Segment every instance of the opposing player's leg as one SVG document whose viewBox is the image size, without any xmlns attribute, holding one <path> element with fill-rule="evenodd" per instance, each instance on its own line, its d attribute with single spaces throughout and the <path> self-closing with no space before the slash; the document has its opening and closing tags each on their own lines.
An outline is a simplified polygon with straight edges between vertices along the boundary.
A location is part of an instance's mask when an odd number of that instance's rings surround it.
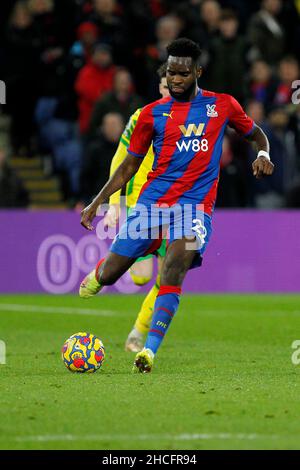
<svg viewBox="0 0 300 470">
<path fill-rule="evenodd" d="M 134 326 L 128 336 L 125 345 L 125 350 L 132 352 L 138 352 L 142 350 L 144 343 L 144 338 L 145 334 L 149 331 L 154 309 L 154 306 L 156 299 L 160 286 L 160 275 L 162 266 L 166 251 L 165 242 L 164 240 L 164 247 L 159 249 L 157 258 L 158 266 L 158 273 L 156 277 L 155 283 L 147 295 L 143 302 L 134 325 Z"/>
<path fill-rule="evenodd" d="M 83 280 L 80 285 L 79 292 L 80 297 L 85 298 L 89 298 L 93 296 L 99 292 L 103 286 L 110 285 L 114 284 L 131 266 L 135 262 L 135 258 L 123 256 L 113 252 L 109 252 L 106 258 L 101 259 L 96 266 L 94 270 L 87 275 Z"/>
<path fill-rule="evenodd" d="M 154 308 L 154 312 L 150 330 L 147 337 L 144 349 L 136 356 L 134 364 L 134 371 L 145 372 L 150 372 L 152 368 L 154 357 L 162 341 L 177 310 L 178 309 L 182 283 L 187 272 L 191 266 L 199 251 L 195 250 L 187 249 L 187 243 L 191 244 L 191 239 L 182 238 L 174 241 L 168 247 L 161 274 L 161 285 L 158 292 Z"/>
<path fill-rule="evenodd" d="M 138 352 L 143 349 L 144 341 L 144 336 L 148 333 L 150 326 L 152 318 L 155 303 L 160 284 L 160 276 L 158 275 L 156 279 L 155 283 L 147 295 L 142 304 L 139 312 L 133 327 L 128 336 L 125 345 L 125 350 L 132 352 Z"/>
<path fill-rule="evenodd" d="M 153 271 L 153 257 L 154 256 L 150 255 L 148 257 L 142 258 L 137 260 L 131 267 L 129 271 L 130 275 L 132 279 L 135 284 L 141 286 L 146 284 L 152 279 Z"/>
<path fill-rule="evenodd" d="M 160 284 L 160 275 L 158 274 L 156 278 L 155 283 L 147 295 L 143 302 L 140 310 L 136 319 L 134 326 L 128 336 L 125 345 L 125 350 L 132 352 L 138 352 L 142 350 L 144 343 L 144 338 L 145 334 L 149 331 L 153 313 L 155 301 L 159 290 Z"/>
<path fill-rule="evenodd" d="M 155 283 L 152 288 L 147 295 L 142 305 L 137 317 L 135 324 L 135 329 L 139 332 L 143 334 L 148 333 L 150 326 L 153 314 L 154 306 L 156 299 L 160 286 L 161 270 L 164 258 L 158 255 L 157 259 L 158 265 L 158 272 L 155 281 Z"/>
</svg>

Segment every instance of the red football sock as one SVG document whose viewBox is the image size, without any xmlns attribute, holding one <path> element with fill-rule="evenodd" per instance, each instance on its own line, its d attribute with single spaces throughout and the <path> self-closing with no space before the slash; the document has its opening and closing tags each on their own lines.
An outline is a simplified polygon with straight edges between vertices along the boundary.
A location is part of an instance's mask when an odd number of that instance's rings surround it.
<svg viewBox="0 0 300 470">
<path fill-rule="evenodd" d="M 105 260 L 105 258 L 102 258 L 97 264 L 95 270 L 95 276 L 97 281 L 99 282 L 99 271 L 101 266 Z"/>
</svg>

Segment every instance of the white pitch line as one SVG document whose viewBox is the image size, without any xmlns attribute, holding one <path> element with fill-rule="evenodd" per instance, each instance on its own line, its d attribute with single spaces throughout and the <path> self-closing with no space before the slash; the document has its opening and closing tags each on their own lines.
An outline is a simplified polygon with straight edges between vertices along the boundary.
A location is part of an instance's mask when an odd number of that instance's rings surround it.
<svg viewBox="0 0 300 470">
<path fill-rule="evenodd" d="M 0 310 L 20 312 L 26 312 L 49 313 L 68 314 L 75 315 L 73 314 L 82 315 L 109 316 L 116 316 L 117 312 L 110 310 L 104 310 L 86 309 L 71 307 L 61 307 L 49 306 L 49 307 L 33 305 L 12 304 L 8 304 L 0 303 Z"/>
<path fill-rule="evenodd" d="M 176 435 L 167 434 L 157 435 L 153 434 L 129 435 L 83 435 L 74 435 L 70 434 L 62 435 L 48 435 L 26 436 L 20 436 L 13 438 L 14 441 L 21 442 L 42 442 L 87 441 L 135 441 L 162 440 L 185 441 L 210 440 L 252 440 L 273 439 L 277 439 L 280 437 L 276 435 L 267 435 L 236 433 L 238 434 L 226 433 L 203 433 L 187 434 L 188 433 Z"/>
</svg>

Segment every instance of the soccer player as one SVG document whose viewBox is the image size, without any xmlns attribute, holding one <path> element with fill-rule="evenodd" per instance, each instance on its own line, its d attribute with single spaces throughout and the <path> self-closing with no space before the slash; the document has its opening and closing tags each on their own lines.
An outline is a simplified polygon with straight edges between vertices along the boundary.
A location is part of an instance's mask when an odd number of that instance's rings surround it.
<svg viewBox="0 0 300 470">
<path fill-rule="evenodd" d="M 160 272 L 163 260 L 166 250 L 166 240 L 163 240 L 162 244 L 156 252 L 158 263 L 158 272 L 155 283 L 147 295 L 141 307 L 134 325 L 128 336 L 125 345 L 125 351 L 138 352 L 143 348 L 143 337 L 149 330 L 153 313 L 154 305 L 160 286 Z M 138 171 L 131 179 L 126 186 L 126 204 L 128 212 L 135 206 L 140 192 L 144 184 L 147 180 L 147 175 L 152 169 L 154 158 L 153 149 L 151 145 Z M 141 112 L 143 108 L 139 108 L 130 118 L 121 137 L 117 150 L 112 160 L 110 174 L 112 175 L 124 160 L 127 154 L 131 136 Z M 139 258 L 129 270 L 131 276 L 134 283 L 141 286 L 147 283 L 151 280 L 153 271 L 153 255 L 149 254 L 148 256 Z M 120 201 L 121 191 L 119 190 L 111 196 L 109 201 L 110 207 L 104 218 L 104 226 L 114 227 L 118 222 L 120 211 Z M 166 80 L 166 64 L 163 64 L 157 72 L 160 79 L 159 88 L 159 92 L 163 98 L 169 96 L 169 91 Z"/>
<path fill-rule="evenodd" d="M 161 284 L 155 304 L 151 327 L 143 350 L 137 354 L 134 363 L 134 371 L 151 372 L 155 355 L 178 308 L 182 284 L 188 270 L 200 265 L 211 234 L 211 220 L 216 197 L 223 137 L 227 123 L 257 147 L 258 155 L 252 165 L 253 175 L 258 178 L 273 174 L 274 166 L 270 160 L 268 140 L 264 133 L 244 111 L 238 102 L 230 95 L 198 89 L 197 81 L 202 72 L 199 62 L 201 51 L 198 45 L 189 39 L 179 38 L 167 46 L 167 82 L 171 96 L 151 103 L 143 108 L 131 137 L 130 144 L 126 158 L 89 206 L 82 211 L 81 223 L 88 231 L 93 229 L 92 222 L 99 206 L 131 179 L 137 171 L 152 142 L 155 156 L 153 168 L 139 195 L 137 206 L 130 214 L 113 242 L 107 257 L 99 261 L 95 269 L 85 277 L 80 286 L 80 295 L 86 298 L 96 294 L 103 286 L 115 283 L 133 264 L 138 257 L 155 251 L 163 235 L 162 228 L 168 227 L 168 246 L 161 274 Z M 135 236 L 139 226 L 140 238 Z"/>
</svg>

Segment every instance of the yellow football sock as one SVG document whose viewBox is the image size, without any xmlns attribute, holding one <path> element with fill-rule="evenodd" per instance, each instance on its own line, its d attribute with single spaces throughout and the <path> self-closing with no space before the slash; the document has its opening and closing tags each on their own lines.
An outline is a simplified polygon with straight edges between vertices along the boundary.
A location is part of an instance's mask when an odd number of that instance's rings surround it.
<svg viewBox="0 0 300 470">
<path fill-rule="evenodd" d="M 160 287 L 160 275 L 157 275 L 155 284 L 149 292 L 146 297 L 142 305 L 134 326 L 138 332 L 143 334 L 149 331 L 153 313 L 155 301 Z"/>
</svg>

